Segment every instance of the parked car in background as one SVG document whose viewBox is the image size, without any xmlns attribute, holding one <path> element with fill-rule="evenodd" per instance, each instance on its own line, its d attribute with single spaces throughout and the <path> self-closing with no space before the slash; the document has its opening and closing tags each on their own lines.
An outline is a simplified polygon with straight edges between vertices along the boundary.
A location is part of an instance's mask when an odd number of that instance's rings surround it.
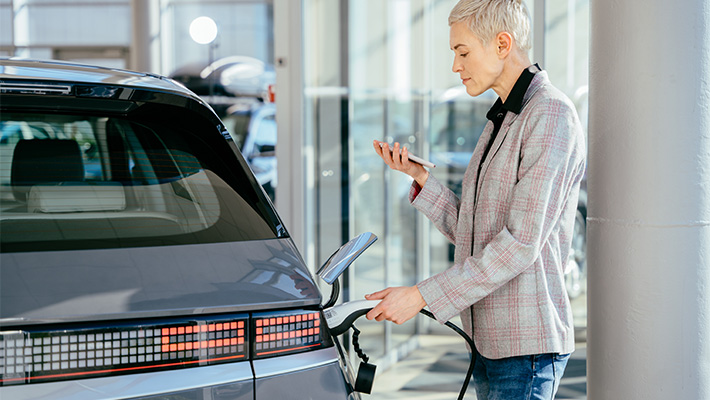
<svg viewBox="0 0 710 400">
<path fill-rule="evenodd" d="M 430 147 L 431 159 L 433 163 L 437 165 L 437 173 L 441 172 L 446 175 L 445 181 L 448 187 L 460 196 L 464 172 L 467 168 L 474 150 L 488 120 L 485 115 L 497 99 L 497 95 L 491 89 L 477 97 L 472 97 L 466 93 L 464 86 L 458 86 L 446 90 L 432 107 Z"/>
<path fill-rule="evenodd" d="M 350 374 L 338 340 L 323 327 L 321 295 L 298 250 L 223 123 L 203 100 L 172 80 L 160 76 L 58 62 L 0 59 L 0 349 L 0 399 L 114 399 L 137 398 L 183 399 L 356 399 Z"/>
<path fill-rule="evenodd" d="M 251 100 L 234 102 L 224 113 L 222 119 L 226 128 L 230 133 L 255 175 L 257 180 L 271 199 L 275 200 L 275 190 L 278 181 L 277 176 L 275 148 L 277 140 L 276 109 L 274 104 Z"/>
<path fill-rule="evenodd" d="M 253 98 L 265 98 L 269 85 L 275 84 L 275 71 L 272 65 L 255 58 L 246 56 L 228 56 L 207 64 L 197 63 L 184 66 L 171 73 L 170 77 L 182 83 L 199 96 L 227 96 Z"/>
<path fill-rule="evenodd" d="M 229 56 L 207 65 L 196 64 L 183 67 L 169 75 L 174 79 L 182 83 L 208 103 L 223 121 L 260 183 L 273 202 L 275 198 L 275 190 L 277 183 L 277 176 L 275 152 L 276 138 L 275 105 L 269 101 L 268 90 L 275 82 L 275 73 L 273 66 L 251 57 L 241 56 Z"/>
</svg>

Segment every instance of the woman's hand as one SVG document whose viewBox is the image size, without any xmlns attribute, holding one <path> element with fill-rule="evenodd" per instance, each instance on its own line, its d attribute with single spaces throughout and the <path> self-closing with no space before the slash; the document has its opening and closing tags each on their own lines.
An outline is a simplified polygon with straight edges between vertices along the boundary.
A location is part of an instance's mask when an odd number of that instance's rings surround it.
<svg viewBox="0 0 710 400">
<path fill-rule="evenodd" d="M 402 324 L 415 316 L 422 309 L 427 305 L 416 285 L 409 287 L 392 287 L 364 296 L 368 300 L 382 300 L 379 304 L 367 313 L 366 318 L 370 320 L 374 319 L 378 321 L 388 320 L 397 324 Z"/>
<path fill-rule="evenodd" d="M 420 187 L 423 187 L 430 173 L 421 165 L 410 161 L 408 157 L 408 149 L 403 146 L 400 150 L 400 144 L 397 142 L 394 143 L 393 149 L 385 142 L 374 140 L 373 145 L 376 152 L 390 168 L 404 173 L 412 177 Z"/>
</svg>

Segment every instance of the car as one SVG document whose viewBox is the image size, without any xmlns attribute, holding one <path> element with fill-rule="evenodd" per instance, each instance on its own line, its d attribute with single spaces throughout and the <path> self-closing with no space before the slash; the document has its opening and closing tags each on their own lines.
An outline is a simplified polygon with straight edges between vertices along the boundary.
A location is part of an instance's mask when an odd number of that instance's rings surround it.
<svg viewBox="0 0 710 400">
<path fill-rule="evenodd" d="M 432 107 L 430 149 L 432 162 L 445 171 L 446 175 L 445 184 L 459 196 L 461 195 L 461 187 L 464 174 L 479 139 L 488 121 L 486 115 L 497 99 L 495 92 L 489 90 L 478 96 L 472 97 L 467 94 L 465 86 L 456 86 L 446 90 L 437 98 Z"/>
<path fill-rule="evenodd" d="M 175 81 L 157 75 L 52 61 L 6 59 L 0 59 L 0 171 L 0 399 L 120 399 L 131 398 L 192 399 L 358 399 L 344 349 L 324 324 L 322 297 L 317 284 L 282 222 L 222 121 L 202 99 Z"/>
</svg>

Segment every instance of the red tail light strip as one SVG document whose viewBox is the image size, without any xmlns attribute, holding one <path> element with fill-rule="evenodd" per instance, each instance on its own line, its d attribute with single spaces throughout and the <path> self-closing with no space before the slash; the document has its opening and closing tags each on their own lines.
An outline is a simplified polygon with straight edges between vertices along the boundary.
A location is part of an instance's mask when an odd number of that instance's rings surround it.
<svg viewBox="0 0 710 400">
<path fill-rule="evenodd" d="M 262 357 L 324 346 L 324 336 L 321 331 L 321 318 L 319 312 L 296 313 L 273 315 L 254 315 L 254 324 L 255 328 L 254 337 L 254 353 L 256 357 Z"/>
<path fill-rule="evenodd" d="M 203 321 L 176 321 L 152 325 L 108 327 L 84 327 L 72 330 L 0 332 L 0 385 L 41 381 L 58 378 L 97 376 L 164 368 L 211 364 L 246 359 L 248 355 L 247 316 L 232 316 L 226 319 Z"/>
<path fill-rule="evenodd" d="M 253 314 L 250 320 L 246 314 L 214 316 L 206 320 L 176 319 L 109 326 L 99 325 L 64 326 L 54 329 L 31 329 L 0 332 L 0 386 L 56 380 L 74 379 L 208 365 L 245 360 L 251 358 L 263 358 L 331 346 L 330 337 L 321 330 L 322 324 L 320 311 L 297 310 L 272 313 Z"/>
<path fill-rule="evenodd" d="M 174 359 L 175 352 L 192 351 L 196 351 L 200 349 L 211 349 L 216 348 L 216 351 L 207 351 L 212 354 L 222 354 L 222 350 L 229 346 L 239 346 L 239 349 L 232 349 L 239 352 L 244 352 L 245 336 L 245 321 L 231 321 L 233 322 L 205 324 L 194 326 L 190 325 L 182 326 L 177 326 L 161 329 L 161 349 L 163 354 L 170 353 Z"/>
</svg>

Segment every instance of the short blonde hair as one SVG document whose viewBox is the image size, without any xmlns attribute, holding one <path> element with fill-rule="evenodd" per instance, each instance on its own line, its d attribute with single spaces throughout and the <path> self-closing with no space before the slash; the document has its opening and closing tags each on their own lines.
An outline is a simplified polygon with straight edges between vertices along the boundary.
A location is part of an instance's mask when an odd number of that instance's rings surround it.
<svg viewBox="0 0 710 400">
<path fill-rule="evenodd" d="M 530 14 L 523 0 L 460 0 L 451 11 L 448 20 L 449 26 L 462 21 L 467 21 L 470 29 L 479 39 L 483 45 L 487 45 L 501 32 L 507 32 L 512 35 L 518 48 L 523 52 L 527 52 L 531 49 L 530 28 Z"/>
</svg>

